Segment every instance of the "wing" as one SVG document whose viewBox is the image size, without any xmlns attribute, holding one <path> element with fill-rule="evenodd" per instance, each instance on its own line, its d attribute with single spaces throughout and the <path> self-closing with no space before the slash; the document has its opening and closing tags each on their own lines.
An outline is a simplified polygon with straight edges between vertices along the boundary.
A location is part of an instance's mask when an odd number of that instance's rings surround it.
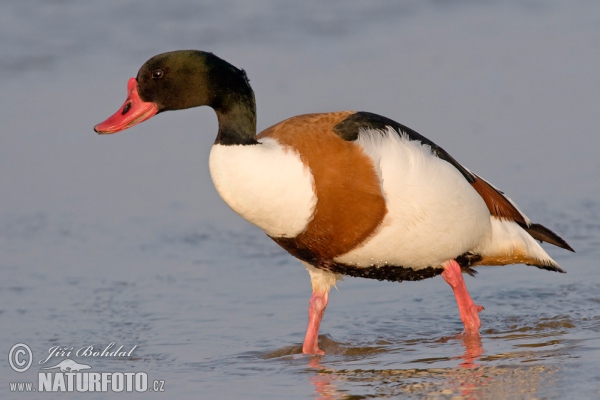
<svg viewBox="0 0 600 400">
<path fill-rule="evenodd" d="M 334 126 L 333 131 L 346 141 L 354 141 L 359 137 L 360 131 L 365 129 L 385 131 L 386 127 L 391 127 L 400 135 L 405 135 L 411 140 L 418 141 L 425 145 L 429 146 L 434 154 L 452 165 L 456 168 L 481 196 L 488 208 L 492 216 L 513 221 L 517 223 L 535 239 L 569 250 L 574 251 L 565 240 L 541 224 L 532 223 L 526 215 L 519 210 L 510 198 L 487 182 L 460 164 L 440 146 L 411 129 L 386 117 L 367 112 L 356 112 Z"/>
</svg>

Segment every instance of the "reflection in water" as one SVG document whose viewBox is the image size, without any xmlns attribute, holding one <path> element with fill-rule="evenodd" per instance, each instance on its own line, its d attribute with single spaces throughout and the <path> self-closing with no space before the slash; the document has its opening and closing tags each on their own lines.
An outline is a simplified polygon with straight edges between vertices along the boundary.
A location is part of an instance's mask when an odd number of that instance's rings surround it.
<svg viewBox="0 0 600 400">
<path fill-rule="evenodd" d="M 329 370 L 320 365 L 320 357 L 315 356 L 310 358 L 307 366 L 311 369 L 315 371 L 315 373 L 311 374 L 309 378 L 310 383 L 315 387 L 315 399 L 324 400 L 337 399 L 341 397 L 341 395 L 334 383 L 338 377 L 336 373 Z"/>
<path fill-rule="evenodd" d="M 460 367 L 467 368 L 472 368 L 478 366 L 475 362 L 483 353 L 481 337 L 477 335 L 464 335 L 462 338 L 462 344 L 465 349 L 465 353 L 461 358 L 465 361 L 460 364 Z"/>
<path fill-rule="evenodd" d="M 462 361 L 457 369 L 450 369 L 448 372 L 448 388 L 443 389 L 442 391 L 452 390 L 452 392 L 459 392 L 462 397 L 470 398 L 477 393 L 477 391 L 489 384 L 491 379 L 485 372 L 485 368 L 477 368 L 480 366 L 476 362 L 484 352 L 482 345 L 481 337 L 473 335 L 465 335 L 461 337 L 462 341 L 462 345 L 465 349 L 465 353 L 460 358 Z M 468 369 L 468 371 L 463 370 Z"/>
<path fill-rule="evenodd" d="M 440 341 L 445 342 L 459 337 L 465 353 L 455 358 L 461 361 L 454 367 L 444 368 L 370 369 L 338 369 L 328 366 L 327 356 L 323 357 L 306 356 L 310 384 L 314 387 L 315 399 L 384 398 L 397 396 L 403 398 L 454 398 L 467 399 L 490 398 L 522 398 L 538 392 L 543 382 L 549 382 L 556 368 L 540 365 L 528 365 L 527 361 L 534 361 L 535 357 L 528 353 L 504 354 L 502 358 L 511 360 L 511 366 L 496 366 L 483 364 L 481 357 L 484 353 L 481 337 L 461 336 Z M 517 367 L 515 361 L 526 364 Z M 332 340 L 323 336 L 325 343 Z M 352 353 L 361 353 L 356 350 Z"/>
<path fill-rule="evenodd" d="M 480 368 L 476 361 L 484 353 L 480 336 L 466 335 L 460 335 L 465 352 L 460 358 L 462 362 L 455 368 L 446 369 L 434 368 L 423 370 L 419 369 L 357 370 L 337 370 L 321 366 L 321 357 L 309 357 L 307 365 L 312 372 L 309 378 L 310 383 L 315 387 L 315 398 L 325 400 L 342 398 L 348 395 L 337 389 L 336 381 L 362 381 L 363 385 L 372 386 L 379 392 L 376 397 L 387 397 L 391 395 L 418 393 L 426 393 L 431 396 L 440 395 L 457 394 L 468 398 L 479 389 L 487 385 L 491 379 L 484 368 Z M 322 336 L 323 348 L 331 348 L 331 339 Z M 441 376 L 446 379 L 436 382 Z M 383 389 L 392 389 L 392 393 Z M 371 352 L 370 347 L 366 352 Z"/>
</svg>

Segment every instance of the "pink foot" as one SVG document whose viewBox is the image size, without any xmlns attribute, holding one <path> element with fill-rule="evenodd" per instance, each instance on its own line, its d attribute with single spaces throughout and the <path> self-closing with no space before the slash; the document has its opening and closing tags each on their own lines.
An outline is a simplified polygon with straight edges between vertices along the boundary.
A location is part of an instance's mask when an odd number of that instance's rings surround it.
<svg viewBox="0 0 600 400">
<path fill-rule="evenodd" d="M 302 349 L 303 354 L 320 355 L 325 355 L 324 351 L 319 348 L 318 343 L 318 333 L 320 324 L 328 302 L 328 293 L 324 292 L 314 291 L 310 300 L 308 312 L 309 318 L 308 327 Z"/>
<path fill-rule="evenodd" d="M 479 329 L 481 324 L 478 313 L 484 309 L 483 307 L 474 303 L 468 292 L 463 278 L 461 269 L 458 263 L 454 260 L 451 260 L 445 263 L 442 276 L 447 283 L 452 287 L 458 306 L 461 319 L 464 325 L 464 329 L 463 334 L 472 334 L 479 335 Z"/>
</svg>

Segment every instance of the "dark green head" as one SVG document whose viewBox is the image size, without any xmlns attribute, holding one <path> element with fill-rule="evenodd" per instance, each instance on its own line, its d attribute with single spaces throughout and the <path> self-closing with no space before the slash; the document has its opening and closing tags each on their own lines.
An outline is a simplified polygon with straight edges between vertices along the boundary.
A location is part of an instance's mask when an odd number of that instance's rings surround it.
<svg viewBox="0 0 600 400">
<path fill-rule="evenodd" d="M 194 50 L 179 50 L 154 56 L 141 67 L 136 78 L 131 79 L 128 86 L 128 97 L 123 106 L 117 113 L 104 122 L 96 126 L 95 130 L 100 133 L 113 133 L 133 126 L 163 111 L 178 110 L 207 105 L 216 111 L 219 122 L 219 132 L 216 142 L 226 144 L 246 144 L 255 143 L 256 124 L 254 95 L 244 71 L 237 68 L 211 53 Z"/>
</svg>

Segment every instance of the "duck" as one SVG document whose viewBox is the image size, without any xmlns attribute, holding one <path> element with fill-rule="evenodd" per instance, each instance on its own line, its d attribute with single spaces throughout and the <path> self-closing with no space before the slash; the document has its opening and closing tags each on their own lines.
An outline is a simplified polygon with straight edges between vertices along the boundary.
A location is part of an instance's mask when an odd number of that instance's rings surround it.
<svg viewBox="0 0 600 400">
<path fill-rule="evenodd" d="M 98 134 L 112 134 L 135 126 L 162 112 L 204 106 L 212 107 L 218 119 L 218 131 L 208 159 L 211 177 L 218 194 L 237 214 L 263 230 L 267 236 L 301 262 L 309 273 L 312 289 L 308 311 L 308 323 L 301 353 L 312 355 L 324 355 L 319 345 L 319 330 L 328 301 L 330 289 L 345 276 L 392 281 L 416 281 L 441 276 L 453 290 L 464 327 L 462 334 L 478 336 L 481 325 L 479 314 L 484 308 L 473 301 L 466 287 L 463 274 L 474 275 L 476 266 L 523 264 L 550 271 L 565 272 L 539 244 L 545 242 L 574 252 L 566 241 L 545 226 L 533 222 L 501 191 L 462 165 L 440 146 L 408 127 L 378 114 L 360 111 L 342 111 L 297 115 L 276 124 L 257 134 L 255 96 L 245 72 L 210 52 L 195 50 L 178 50 L 157 55 L 149 59 L 128 82 L 126 100 L 116 113 L 93 128 Z"/>
</svg>

